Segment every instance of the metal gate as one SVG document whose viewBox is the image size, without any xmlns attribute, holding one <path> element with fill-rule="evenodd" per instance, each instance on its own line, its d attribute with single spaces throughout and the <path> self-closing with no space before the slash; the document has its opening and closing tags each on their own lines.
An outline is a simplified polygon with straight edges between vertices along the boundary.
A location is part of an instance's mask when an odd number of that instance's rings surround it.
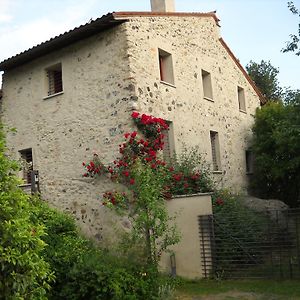
<svg viewBox="0 0 300 300">
<path fill-rule="evenodd" d="M 267 211 L 273 218 L 265 216 L 259 224 L 247 224 L 249 227 L 249 231 L 245 230 L 242 233 L 235 229 L 240 227 L 233 215 L 230 219 L 223 220 L 213 215 L 199 216 L 199 230 L 201 245 L 201 259 L 203 274 L 204 277 L 238 278 L 274 278 L 279 279 L 300 278 L 300 209 L 290 209 L 282 211 Z"/>
</svg>

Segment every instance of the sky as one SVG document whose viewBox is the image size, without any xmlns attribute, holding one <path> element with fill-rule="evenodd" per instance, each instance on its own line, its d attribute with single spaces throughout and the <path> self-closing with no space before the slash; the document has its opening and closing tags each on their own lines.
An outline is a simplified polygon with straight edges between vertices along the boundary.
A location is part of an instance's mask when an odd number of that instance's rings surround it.
<svg viewBox="0 0 300 300">
<path fill-rule="evenodd" d="M 221 30 L 221 35 L 243 66 L 252 61 L 259 62 L 263 60 L 269 60 L 273 66 L 279 68 L 279 74 L 278 78 L 282 87 L 300 88 L 300 57 L 292 53 L 282 53 L 281 50 L 289 39 L 289 35 L 297 33 L 299 19 L 287 9 L 287 0 L 175 0 L 176 12 L 207 12 L 216 10 L 220 20 Z M 118 11 L 150 11 L 150 0 L 73 0 L 0 0 L 0 61 L 10 57 L 64 32 L 86 23 L 91 19 L 95 19 L 109 12 Z M 300 7 L 300 0 L 294 0 L 295 6 Z"/>
</svg>

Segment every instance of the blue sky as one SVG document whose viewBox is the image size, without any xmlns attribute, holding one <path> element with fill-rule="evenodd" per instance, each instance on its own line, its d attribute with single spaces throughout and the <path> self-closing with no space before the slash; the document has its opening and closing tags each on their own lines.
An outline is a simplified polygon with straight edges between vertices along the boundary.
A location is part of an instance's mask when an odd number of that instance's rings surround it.
<svg viewBox="0 0 300 300">
<path fill-rule="evenodd" d="M 297 32 L 299 18 L 291 14 L 287 8 L 287 0 L 175 0 L 176 11 L 189 12 L 204 12 L 217 10 L 217 14 L 221 21 L 221 35 L 244 67 L 251 60 L 259 63 L 262 59 L 270 60 L 273 66 L 278 67 L 280 71 L 279 80 L 282 86 L 290 86 L 295 89 L 300 87 L 300 57 L 290 53 L 282 53 L 281 50 L 289 38 L 289 34 Z M 130 0 L 124 1 L 108 0 L 0 0 L 0 61 L 12 56 L 50 38 L 87 22 L 109 12 L 116 11 L 150 11 L 150 0 Z M 300 7 L 300 0 L 294 0 L 295 5 Z"/>
</svg>

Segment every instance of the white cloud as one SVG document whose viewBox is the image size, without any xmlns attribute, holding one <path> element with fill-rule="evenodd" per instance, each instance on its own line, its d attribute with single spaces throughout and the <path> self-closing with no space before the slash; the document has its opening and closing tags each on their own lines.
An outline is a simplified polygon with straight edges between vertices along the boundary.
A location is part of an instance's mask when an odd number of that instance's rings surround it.
<svg viewBox="0 0 300 300">
<path fill-rule="evenodd" d="M 10 0 L 0 0 L 0 24 L 2 23 L 6 23 L 10 22 L 13 18 L 13 13 L 12 15 L 13 7 L 13 2 Z"/>
</svg>

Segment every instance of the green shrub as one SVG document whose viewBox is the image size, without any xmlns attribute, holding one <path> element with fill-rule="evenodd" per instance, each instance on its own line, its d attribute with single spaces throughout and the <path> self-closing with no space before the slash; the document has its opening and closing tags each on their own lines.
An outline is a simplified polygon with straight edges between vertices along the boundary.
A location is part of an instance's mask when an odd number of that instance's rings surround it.
<svg viewBox="0 0 300 300">
<path fill-rule="evenodd" d="M 210 172 L 203 159 L 198 148 L 196 147 L 189 150 L 185 148 L 180 155 L 175 155 L 170 159 L 169 172 L 170 170 L 169 179 L 169 189 L 170 195 L 179 195 L 200 193 L 209 192 L 213 191 L 213 183 L 210 177 Z"/>
<path fill-rule="evenodd" d="M 61 295 L 62 299 L 72 299 L 70 300 L 89 299 L 113 300 L 126 299 L 130 300 L 139 299 L 159 299 L 160 287 L 169 280 L 162 277 L 153 269 L 134 264 L 129 264 L 126 259 L 118 258 L 102 251 L 94 251 L 84 256 L 82 261 L 75 265 L 69 274 L 68 280 L 64 286 Z"/>
<path fill-rule="evenodd" d="M 0 299 L 46 299 L 46 292 L 50 287 L 49 283 L 54 279 L 53 275 L 50 270 L 49 264 L 42 258 L 41 254 L 46 244 L 42 239 L 44 236 L 44 226 L 34 222 L 31 218 L 31 211 L 34 209 L 28 195 L 24 194 L 18 187 L 19 182 L 13 174 L 17 171 L 19 167 L 16 162 L 12 161 L 4 154 L 5 148 L 3 129 L 0 125 L 0 226 Z"/>
<path fill-rule="evenodd" d="M 215 191 L 212 197 L 213 203 L 214 223 L 215 245 L 217 252 L 216 257 L 216 261 L 218 268 L 217 272 L 222 272 L 223 269 L 229 269 L 234 270 L 235 264 L 242 265 L 260 263 L 262 259 L 261 249 L 255 247 L 259 244 L 260 246 L 266 238 L 267 233 L 266 228 L 267 217 L 243 205 L 239 196 L 233 194 L 226 190 Z"/>
<path fill-rule="evenodd" d="M 82 258 L 89 251 L 93 248 L 91 242 L 79 235 L 74 219 L 70 216 L 62 212 L 60 212 L 55 209 L 49 207 L 48 204 L 37 198 L 33 199 L 35 209 L 33 210 L 31 218 L 37 223 L 44 224 L 46 233 L 48 233 L 42 238 L 47 245 L 42 252 L 44 258 L 50 265 L 55 274 L 56 279 L 52 286 L 51 290 L 48 294 L 49 299 L 61 299 L 61 291 L 66 281 L 71 270 Z"/>
</svg>

